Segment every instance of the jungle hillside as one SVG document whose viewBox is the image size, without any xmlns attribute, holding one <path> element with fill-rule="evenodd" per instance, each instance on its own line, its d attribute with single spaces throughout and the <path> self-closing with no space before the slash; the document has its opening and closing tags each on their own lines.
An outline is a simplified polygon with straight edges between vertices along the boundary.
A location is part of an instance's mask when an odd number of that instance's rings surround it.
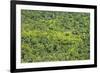
<svg viewBox="0 0 100 73">
<path fill-rule="evenodd" d="M 21 10 L 21 62 L 24 63 L 41 62 L 59 61 L 68 61 L 81 60 L 85 60 L 90 59 L 90 15 L 89 13 L 77 12 L 71 12 L 53 11 L 49 11 L 31 10 Z"/>
</svg>

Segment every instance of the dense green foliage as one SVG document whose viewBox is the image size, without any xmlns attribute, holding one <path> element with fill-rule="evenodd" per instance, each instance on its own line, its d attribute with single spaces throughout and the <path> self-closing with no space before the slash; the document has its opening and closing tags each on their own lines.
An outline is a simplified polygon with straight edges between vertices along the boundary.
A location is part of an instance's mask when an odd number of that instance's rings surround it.
<svg viewBox="0 0 100 73">
<path fill-rule="evenodd" d="M 44 11 L 26 10 L 22 10 L 21 13 L 21 62 L 25 63 L 28 62 L 35 62 L 52 61 L 60 61 L 77 60 L 85 60 L 90 58 L 90 35 L 89 30 L 90 30 L 89 26 L 90 22 L 90 15 L 89 13 L 69 12 L 64 12 L 48 11 Z"/>
</svg>

